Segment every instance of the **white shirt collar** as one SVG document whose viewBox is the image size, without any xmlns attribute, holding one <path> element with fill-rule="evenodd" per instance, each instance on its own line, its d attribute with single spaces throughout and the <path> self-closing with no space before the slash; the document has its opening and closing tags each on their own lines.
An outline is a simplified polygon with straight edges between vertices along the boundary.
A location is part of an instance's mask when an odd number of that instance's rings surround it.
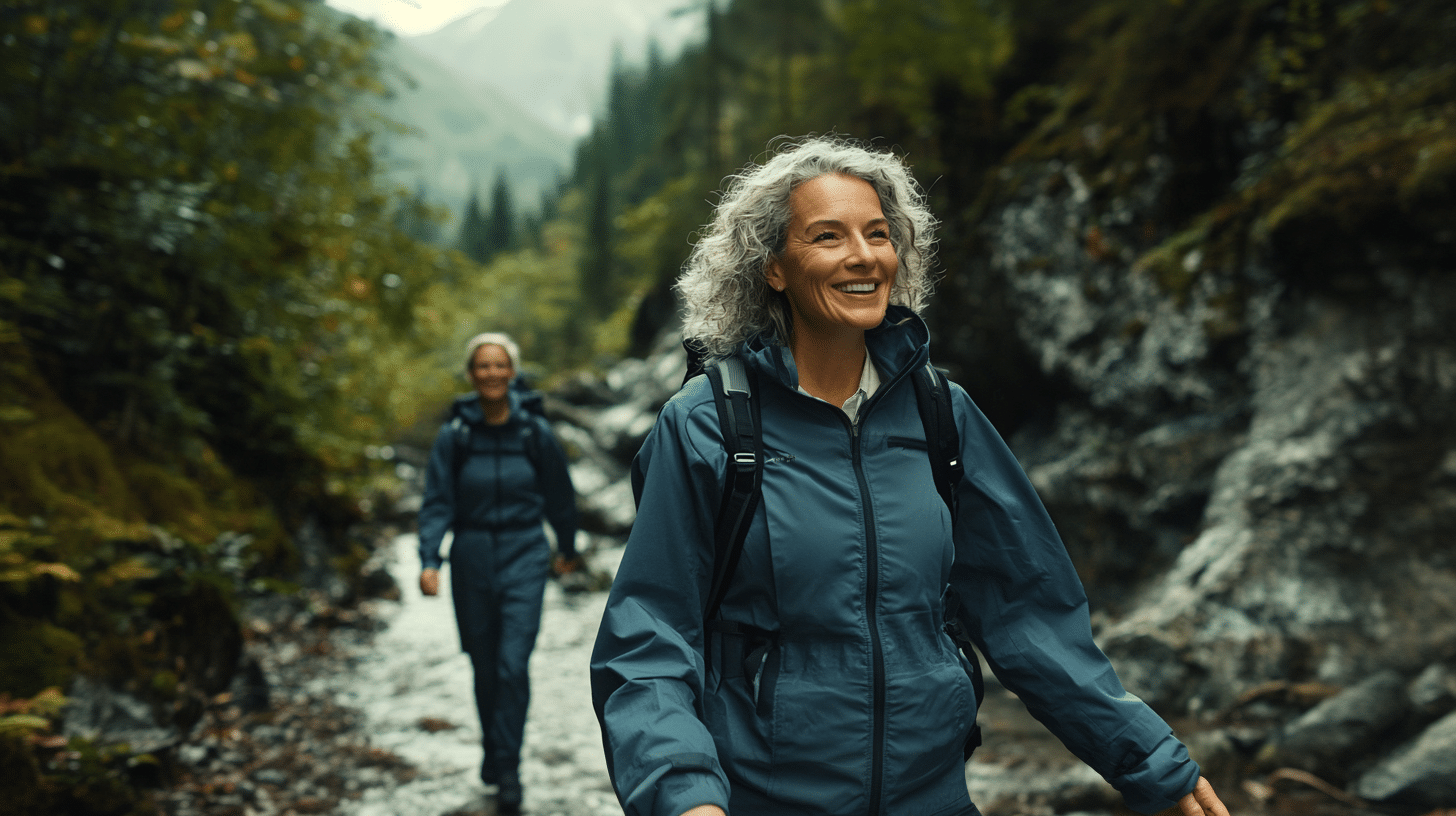
<svg viewBox="0 0 1456 816">
<path fill-rule="evenodd" d="M 880 385 L 880 378 L 867 350 L 865 356 L 858 388 L 840 407 L 852 422 L 857 422 L 858 414 L 866 401 L 873 395 Z M 800 386 L 799 392 L 810 396 L 823 402 L 828 402 L 810 394 Z"/>
</svg>

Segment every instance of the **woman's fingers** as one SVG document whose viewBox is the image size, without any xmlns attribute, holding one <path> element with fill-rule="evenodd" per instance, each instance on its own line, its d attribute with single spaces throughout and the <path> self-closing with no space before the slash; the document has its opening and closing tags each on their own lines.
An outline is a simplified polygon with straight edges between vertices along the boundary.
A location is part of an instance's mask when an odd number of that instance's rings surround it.
<svg viewBox="0 0 1456 816">
<path fill-rule="evenodd" d="M 1230 816 L 1228 811 L 1206 778 L 1200 777 L 1197 782 L 1193 791 L 1182 798 L 1178 804 L 1180 810 L 1186 816 Z"/>
</svg>

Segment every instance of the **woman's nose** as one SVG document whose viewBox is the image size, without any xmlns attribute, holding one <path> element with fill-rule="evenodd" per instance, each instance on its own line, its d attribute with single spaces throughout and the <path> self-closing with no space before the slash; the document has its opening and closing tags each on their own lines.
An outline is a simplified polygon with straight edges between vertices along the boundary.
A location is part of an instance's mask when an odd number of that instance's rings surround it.
<svg viewBox="0 0 1456 816">
<path fill-rule="evenodd" d="M 873 253 L 866 237 L 858 234 L 852 234 L 847 241 L 848 253 L 845 264 L 852 267 L 867 266 L 873 257 Z"/>
</svg>

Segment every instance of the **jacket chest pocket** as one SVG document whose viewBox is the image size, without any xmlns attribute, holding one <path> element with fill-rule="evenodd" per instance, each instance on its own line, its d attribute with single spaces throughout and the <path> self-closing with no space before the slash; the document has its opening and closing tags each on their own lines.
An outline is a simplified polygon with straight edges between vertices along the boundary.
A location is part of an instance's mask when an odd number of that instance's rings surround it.
<svg viewBox="0 0 1456 816">
<path fill-rule="evenodd" d="M 924 453 L 928 453 L 928 444 L 926 440 L 903 436 L 889 436 L 886 440 L 886 447 L 892 449 L 904 449 Z"/>
<path fill-rule="evenodd" d="M 718 669 L 724 684 L 738 684 L 744 688 L 758 715 L 765 718 L 771 717 L 781 661 L 778 633 L 731 621 L 717 620 L 709 623 L 709 628 L 718 635 Z"/>
</svg>

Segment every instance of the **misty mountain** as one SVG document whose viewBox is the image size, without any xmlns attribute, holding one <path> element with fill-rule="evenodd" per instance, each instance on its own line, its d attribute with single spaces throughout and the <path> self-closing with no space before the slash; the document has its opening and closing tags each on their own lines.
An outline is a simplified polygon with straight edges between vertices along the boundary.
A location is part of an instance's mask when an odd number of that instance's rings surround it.
<svg viewBox="0 0 1456 816">
<path fill-rule="evenodd" d="M 407 40 L 467 79 L 495 87 L 552 128 L 572 136 L 585 135 L 604 98 L 614 54 L 618 52 L 631 65 L 643 61 L 648 41 L 655 41 L 666 58 L 677 54 L 686 42 L 698 35 L 704 22 L 697 0 L 513 0 L 500 8 L 476 12 L 429 34 Z"/>
<path fill-rule="evenodd" d="M 405 189 L 421 191 L 430 202 L 446 206 L 458 216 L 473 189 L 485 199 L 498 174 L 504 172 L 521 209 L 535 210 L 542 193 L 552 188 L 569 170 L 573 139 L 545 124 L 525 108 L 488 84 L 472 82 L 428 56 L 414 41 L 395 38 L 382 49 L 383 80 L 390 94 L 365 101 L 369 111 L 404 127 L 403 133 L 387 126 L 378 128 L 378 146 L 390 179 Z"/>
</svg>

